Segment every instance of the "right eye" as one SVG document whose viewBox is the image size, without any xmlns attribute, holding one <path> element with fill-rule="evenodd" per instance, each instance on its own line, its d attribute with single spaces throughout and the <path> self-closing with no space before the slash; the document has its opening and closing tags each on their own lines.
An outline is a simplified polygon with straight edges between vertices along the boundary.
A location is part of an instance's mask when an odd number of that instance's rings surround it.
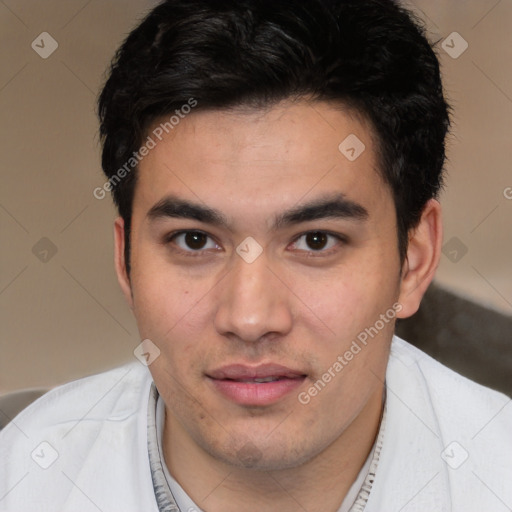
<svg viewBox="0 0 512 512">
<path fill-rule="evenodd" d="M 180 250 L 188 255 L 193 256 L 200 255 L 201 252 L 211 249 L 219 249 L 219 247 L 209 235 L 201 231 L 195 231 L 189 230 L 187 231 L 182 231 L 174 233 L 166 237 L 166 243 L 170 244 L 171 243 L 177 246 Z"/>
</svg>

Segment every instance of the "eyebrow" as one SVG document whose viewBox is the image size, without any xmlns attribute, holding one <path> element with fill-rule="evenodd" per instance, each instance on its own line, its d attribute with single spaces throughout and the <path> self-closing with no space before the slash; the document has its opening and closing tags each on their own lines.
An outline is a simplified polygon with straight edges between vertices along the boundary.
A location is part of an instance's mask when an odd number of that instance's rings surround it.
<svg viewBox="0 0 512 512">
<path fill-rule="evenodd" d="M 336 194 L 322 197 L 290 209 L 276 216 L 271 229 L 276 230 L 293 225 L 321 219 L 338 219 L 362 221 L 367 220 L 369 216 L 368 210 L 358 203 L 348 199 L 342 194 Z M 204 205 L 179 198 L 170 194 L 159 201 L 146 213 L 151 222 L 163 218 L 177 218 L 194 220 L 219 227 L 229 227 L 229 221 L 222 212 Z"/>
</svg>

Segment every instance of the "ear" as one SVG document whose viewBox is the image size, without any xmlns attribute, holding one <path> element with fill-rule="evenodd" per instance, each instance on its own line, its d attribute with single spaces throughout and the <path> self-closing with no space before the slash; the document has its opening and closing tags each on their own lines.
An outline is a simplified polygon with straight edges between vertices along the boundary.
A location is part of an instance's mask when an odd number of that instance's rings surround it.
<svg viewBox="0 0 512 512">
<path fill-rule="evenodd" d="M 127 272 L 125 257 L 125 243 L 124 224 L 124 220 L 120 217 L 115 220 L 114 227 L 114 233 L 115 253 L 114 257 L 115 267 L 119 284 L 126 299 L 131 309 L 133 310 L 133 297 L 132 295 L 130 279 Z"/>
<path fill-rule="evenodd" d="M 426 203 L 418 226 L 410 232 L 407 254 L 402 270 L 399 301 L 403 308 L 397 316 L 401 318 L 406 318 L 414 314 L 418 309 L 423 296 L 432 280 L 439 263 L 442 243 L 442 229 L 441 206 L 438 201 L 431 199 Z"/>
</svg>

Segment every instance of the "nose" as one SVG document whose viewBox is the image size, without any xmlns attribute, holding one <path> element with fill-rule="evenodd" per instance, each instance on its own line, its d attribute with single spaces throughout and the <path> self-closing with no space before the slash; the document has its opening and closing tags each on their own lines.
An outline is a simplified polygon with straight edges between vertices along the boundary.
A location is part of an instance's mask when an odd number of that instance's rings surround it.
<svg viewBox="0 0 512 512">
<path fill-rule="evenodd" d="M 237 255 L 233 256 L 235 260 L 232 268 L 223 280 L 220 287 L 218 306 L 214 318 L 214 325 L 219 334 L 230 337 L 235 337 L 246 342 L 255 342 L 266 337 L 286 335 L 291 330 L 293 318 L 290 306 L 290 298 L 291 292 L 275 270 L 270 268 L 265 252 L 250 264 Z"/>
</svg>

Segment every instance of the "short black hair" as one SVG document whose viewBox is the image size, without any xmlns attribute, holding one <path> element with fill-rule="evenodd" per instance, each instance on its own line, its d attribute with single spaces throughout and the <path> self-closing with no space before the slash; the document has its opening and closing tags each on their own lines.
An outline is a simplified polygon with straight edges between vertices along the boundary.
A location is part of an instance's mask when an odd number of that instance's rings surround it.
<svg viewBox="0 0 512 512">
<path fill-rule="evenodd" d="M 133 172 L 124 172 L 121 180 L 119 171 L 142 145 L 152 124 L 162 116 L 169 115 L 194 101 L 196 110 L 226 109 L 244 106 L 267 108 L 285 99 L 303 97 L 340 103 L 355 110 L 371 123 L 377 142 L 380 174 L 392 190 L 397 215 L 400 261 L 406 258 L 409 231 L 417 225 L 427 200 L 437 197 L 441 187 L 450 110 L 444 98 L 438 59 L 420 20 L 393 0 L 165 0 L 153 9 L 128 36 L 113 59 L 107 80 L 98 100 L 103 170 L 110 182 L 114 200 L 125 223 L 126 259 L 128 273 L 130 268 L 130 230 L 133 198 L 137 177 L 136 163 L 132 160 Z"/>
</svg>

